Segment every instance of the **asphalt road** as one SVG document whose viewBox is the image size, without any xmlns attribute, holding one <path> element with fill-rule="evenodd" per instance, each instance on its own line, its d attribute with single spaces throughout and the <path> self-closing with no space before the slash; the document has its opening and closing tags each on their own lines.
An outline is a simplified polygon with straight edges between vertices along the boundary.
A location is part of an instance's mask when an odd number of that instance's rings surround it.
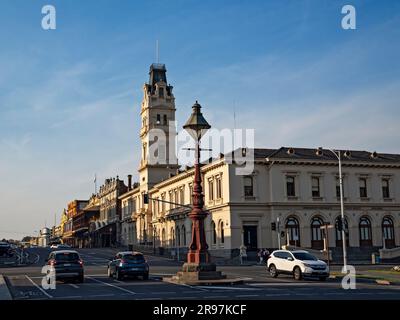
<svg viewBox="0 0 400 320">
<path fill-rule="evenodd" d="M 386 286 L 382 285 L 358 282 L 355 290 L 343 290 L 340 281 L 335 279 L 330 279 L 325 282 L 313 280 L 294 281 L 290 276 L 280 276 L 275 279 L 268 276 L 264 266 L 222 266 L 217 268 L 229 276 L 247 278 L 246 283 L 241 285 L 192 286 L 172 284 L 161 280 L 162 278 L 175 274 L 180 268 L 180 263 L 162 257 L 146 256 L 150 266 L 150 280 L 135 279 L 120 281 L 108 278 L 106 274 L 108 259 L 116 253 L 114 249 L 78 249 L 84 261 L 85 269 L 85 282 L 81 284 L 57 281 L 56 289 L 45 290 L 40 286 L 43 275 L 40 268 L 45 264 L 44 260 L 49 253 L 49 249 L 37 248 L 29 250 L 31 261 L 36 262 L 29 266 L 23 267 L 1 268 L 0 274 L 4 274 L 14 300 L 29 299 L 45 300 L 49 299 L 74 300 L 91 299 L 89 300 L 113 299 L 124 300 L 128 299 L 163 300 L 180 300 L 187 299 L 204 301 L 215 299 L 221 300 L 230 299 L 236 300 L 271 299 L 307 299 L 330 300 L 343 299 L 347 300 L 358 299 L 400 299 L 400 286 L 394 285 Z"/>
</svg>

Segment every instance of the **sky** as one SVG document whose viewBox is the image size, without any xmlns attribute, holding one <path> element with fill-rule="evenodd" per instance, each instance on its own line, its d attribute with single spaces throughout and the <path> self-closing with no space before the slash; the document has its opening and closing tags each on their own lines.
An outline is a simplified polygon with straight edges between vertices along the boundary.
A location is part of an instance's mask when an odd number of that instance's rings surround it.
<svg viewBox="0 0 400 320">
<path fill-rule="evenodd" d="M 219 1 L 172 0 L 168 1 L 104 0 L 46 0 L 0 0 L 0 238 L 20 239 L 25 235 L 36 235 L 41 226 L 59 223 L 62 211 L 72 199 L 87 199 L 94 191 L 94 174 L 100 184 L 108 177 L 136 175 L 140 156 L 140 108 L 143 84 L 148 81 L 149 66 L 156 61 L 156 41 L 159 40 L 159 61 L 166 64 L 168 81 L 175 89 L 177 126 L 181 127 L 190 114 L 193 103 L 199 100 L 204 115 L 213 128 L 246 128 L 255 129 L 255 147 L 276 148 L 281 146 L 302 147 L 326 147 L 394 153 L 400 153 L 399 125 L 400 77 L 400 1 L 372 0 L 281 0 Z M 352 4 L 356 10 L 356 30 L 345 30 L 341 28 L 342 6 Z M 56 8 L 56 30 L 42 30 L 42 6 L 50 4 Z"/>
</svg>

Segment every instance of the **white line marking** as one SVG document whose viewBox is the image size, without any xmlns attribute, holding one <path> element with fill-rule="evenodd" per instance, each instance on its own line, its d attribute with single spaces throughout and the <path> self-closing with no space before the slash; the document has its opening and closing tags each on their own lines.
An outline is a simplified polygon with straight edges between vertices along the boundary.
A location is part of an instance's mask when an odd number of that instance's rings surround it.
<svg viewBox="0 0 400 320">
<path fill-rule="evenodd" d="M 71 286 L 77 289 L 79 289 L 79 286 L 74 284 L 68 284 Z"/>
<path fill-rule="evenodd" d="M 120 290 L 123 291 L 127 292 L 131 294 L 136 294 L 135 292 L 128 290 L 124 288 L 119 287 L 106 282 L 101 281 L 97 279 L 90 277 L 85 277 L 88 278 L 96 282 L 101 283 L 106 285 Z"/>
<path fill-rule="evenodd" d="M 233 287 L 215 286 L 197 286 L 200 288 L 206 288 L 211 289 L 209 291 L 212 289 L 232 290 L 236 290 L 251 291 L 256 291 L 261 289 L 253 288 L 237 287 Z"/>
<path fill-rule="evenodd" d="M 52 296 L 45 291 L 44 289 L 39 286 L 27 275 L 24 276 L 37 288 L 45 295 L 49 298 L 53 298 L 53 296 Z"/>
</svg>

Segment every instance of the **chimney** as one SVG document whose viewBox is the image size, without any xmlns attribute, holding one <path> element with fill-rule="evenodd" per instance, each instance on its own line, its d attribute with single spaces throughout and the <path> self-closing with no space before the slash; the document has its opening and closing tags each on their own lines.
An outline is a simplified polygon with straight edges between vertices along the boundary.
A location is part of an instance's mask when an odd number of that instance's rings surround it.
<svg viewBox="0 0 400 320">
<path fill-rule="evenodd" d="M 132 175 L 128 175 L 128 190 L 131 190 L 132 188 Z"/>
</svg>

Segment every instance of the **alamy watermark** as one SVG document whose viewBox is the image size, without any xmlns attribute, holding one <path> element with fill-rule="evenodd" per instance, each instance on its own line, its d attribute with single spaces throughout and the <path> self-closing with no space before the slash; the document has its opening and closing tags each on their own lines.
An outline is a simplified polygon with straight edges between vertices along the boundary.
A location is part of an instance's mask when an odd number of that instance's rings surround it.
<svg viewBox="0 0 400 320">
<path fill-rule="evenodd" d="M 204 160 L 200 161 L 204 164 L 211 163 L 213 159 L 220 158 L 222 154 L 226 163 L 235 164 L 235 173 L 238 175 L 248 175 L 252 173 L 254 168 L 254 129 L 230 129 L 226 128 L 221 130 L 212 128 L 207 133 L 201 140 L 201 147 L 204 152 L 201 153 Z M 193 153 L 194 149 L 194 144 L 193 140 L 187 132 L 183 130 L 176 133 L 176 121 L 169 121 L 168 130 L 164 130 L 156 128 L 150 129 L 148 133 L 148 140 L 143 143 L 142 150 L 143 160 L 152 165 L 178 165 L 178 158 L 181 165 L 193 165 L 195 157 Z M 212 156 L 207 157 L 207 153 Z M 246 146 L 245 148 L 240 146 Z"/>
</svg>

